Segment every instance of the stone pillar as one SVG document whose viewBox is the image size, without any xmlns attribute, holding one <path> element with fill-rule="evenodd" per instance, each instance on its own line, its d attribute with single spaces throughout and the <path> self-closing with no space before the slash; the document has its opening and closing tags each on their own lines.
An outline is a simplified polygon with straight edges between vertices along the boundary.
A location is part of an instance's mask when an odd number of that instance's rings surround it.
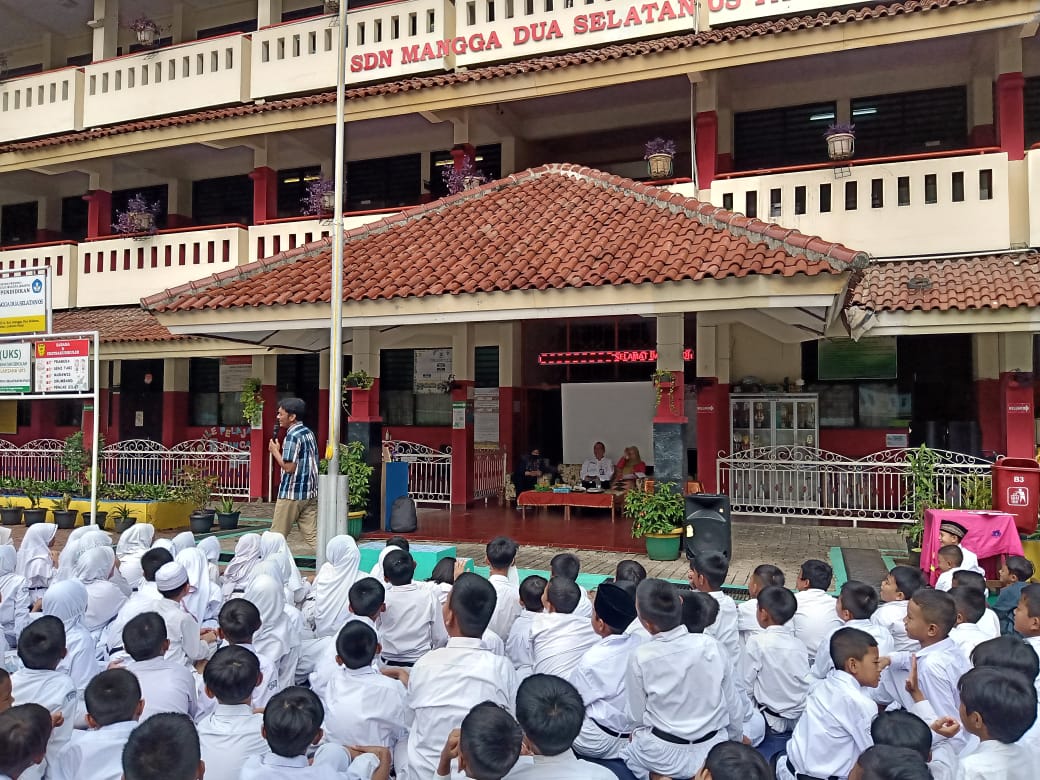
<svg viewBox="0 0 1040 780">
<path fill-rule="evenodd" d="M 261 394 L 263 401 L 263 408 L 260 427 L 251 429 L 250 442 L 250 498 L 266 500 L 271 484 L 270 458 L 268 452 L 268 446 L 277 416 L 277 357 L 273 355 L 253 355 L 252 360 L 252 376 L 261 378 Z"/>
<path fill-rule="evenodd" d="M 278 214 L 277 205 L 277 172 L 265 165 L 257 167 L 248 175 L 253 183 L 253 224 L 260 224 L 265 221 L 277 218 Z"/>
<path fill-rule="evenodd" d="M 990 74 L 991 70 L 984 73 L 974 73 L 969 84 L 969 103 L 970 113 L 969 120 L 970 124 L 969 143 L 975 147 L 997 146 L 997 141 L 994 116 L 993 82 Z"/>
<path fill-rule="evenodd" d="M 507 454 L 507 469 L 511 470 L 519 455 L 516 448 L 517 419 L 514 411 L 519 401 L 522 384 L 522 330 L 520 322 L 510 322 L 499 325 L 500 338 L 499 359 L 499 445 Z"/>
<path fill-rule="evenodd" d="M 167 204 L 166 227 L 170 229 L 189 227 L 193 225 L 192 208 L 192 183 L 186 180 L 176 178 L 167 180 L 168 195 Z"/>
<path fill-rule="evenodd" d="M 93 29 L 92 54 L 93 61 L 99 61 L 117 56 L 120 19 L 120 0 L 93 0 L 93 20 L 100 23 L 96 25 L 91 25 Z"/>
<path fill-rule="evenodd" d="M 453 424 L 451 434 L 452 459 L 451 478 L 451 507 L 465 507 L 473 501 L 473 479 L 474 439 L 473 411 L 474 363 L 474 327 L 471 323 L 457 326 L 452 342 L 452 370 L 455 377 L 455 386 L 451 394 Z M 460 415 L 457 426 L 455 419 Z"/>
<path fill-rule="evenodd" d="M 368 510 L 364 527 L 368 529 L 380 529 L 383 522 L 380 515 L 382 484 L 382 452 L 381 448 L 382 434 L 382 421 L 379 408 L 379 347 L 376 340 L 377 332 L 371 328 L 353 328 L 351 332 L 353 345 L 352 362 L 353 370 L 363 370 L 375 379 L 371 389 L 351 389 L 351 412 L 346 426 L 348 441 L 362 443 L 366 449 L 366 462 L 374 468 L 370 486 Z"/>
<path fill-rule="evenodd" d="M 189 417 L 189 360 L 185 358 L 165 358 L 163 365 L 163 415 L 162 442 L 165 447 L 171 447 L 183 440 Z"/>
<path fill-rule="evenodd" d="M 660 386 L 660 399 L 657 405 L 653 422 L 654 475 L 655 481 L 676 483 L 682 491 L 687 475 L 685 440 L 685 426 L 687 422 L 684 405 L 683 314 L 657 314 L 657 371 L 669 372 L 673 378 L 671 386 Z"/>
<path fill-rule="evenodd" d="M 258 29 L 262 29 L 269 26 L 281 23 L 283 10 L 283 0 L 258 0 L 257 17 Z"/>
<path fill-rule="evenodd" d="M 730 337 L 729 324 L 710 326 L 697 326 L 696 362 L 698 383 L 697 402 L 697 426 L 698 478 L 705 492 L 717 492 L 716 467 L 719 452 L 729 452 L 729 429 Z"/>
</svg>

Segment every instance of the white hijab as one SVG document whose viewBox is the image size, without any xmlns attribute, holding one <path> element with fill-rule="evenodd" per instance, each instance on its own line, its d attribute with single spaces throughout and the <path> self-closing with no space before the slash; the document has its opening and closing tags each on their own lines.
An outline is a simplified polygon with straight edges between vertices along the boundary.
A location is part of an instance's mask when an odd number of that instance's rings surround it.
<svg viewBox="0 0 1040 780">
<path fill-rule="evenodd" d="M 101 670 L 95 656 L 96 649 L 94 640 L 84 623 L 88 602 L 87 590 L 83 583 L 77 580 L 66 580 L 52 585 L 43 596 L 42 614 L 54 616 L 60 619 L 65 626 L 67 654 L 59 664 L 58 669 L 67 673 L 72 677 L 78 689 L 83 690 L 90 681 Z"/>
<path fill-rule="evenodd" d="M 236 544 L 234 556 L 225 569 L 222 592 L 225 599 L 229 598 L 236 590 L 243 591 L 252 577 L 260 561 L 261 553 L 261 535 L 254 533 L 247 533 L 240 537 Z"/>
<path fill-rule="evenodd" d="M 165 549 L 175 556 L 176 551 L 171 540 L 167 538 L 160 538 L 153 541 L 151 547 Z"/>
<path fill-rule="evenodd" d="M 4 543 L 0 548 L 0 622 L 3 632 L 15 639 L 29 619 L 29 610 L 32 605 L 25 577 L 16 573 L 17 561 L 17 554 L 13 546 Z"/>
<path fill-rule="evenodd" d="M 381 584 L 384 583 L 384 578 L 383 565 L 385 557 L 393 550 L 399 550 L 403 549 L 396 545 L 387 545 L 379 554 L 378 560 L 371 570 L 371 576 L 377 579 Z"/>
<path fill-rule="evenodd" d="M 214 616 L 220 605 L 220 594 L 209 577 L 208 562 L 204 553 L 196 547 L 179 551 L 174 560 L 183 567 L 188 574 L 189 590 L 181 602 L 184 608 L 201 624 Z"/>
<path fill-rule="evenodd" d="M 75 566 L 74 577 L 85 585 L 88 597 L 88 602 L 84 619 L 85 626 L 94 635 L 117 615 L 127 598 L 118 585 L 109 579 L 115 570 L 116 557 L 111 547 L 95 547 L 80 554 Z"/>
<path fill-rule="evenodd" d="M 354 539 L 348 535 L 341 535 L 335 537 L 328 542 L 326 549 L 326 561 L 319 570 L 313 583 L 315 632 L 318 637 L 331 636 L 338 632 L 344 620 L 349 604 L 348 594 L 350 588 L 359 578 L 360 552 Z"/>
<path fill-rule="evenodd" d="M 8 528 L 0 526 L 0 545 L 12 545 L 12 531 Z"/>
<path fill-rule="evenodd" d="M 207 559 L 209 575 L 214 584 L 219 586 L 221 581 L 220 577 L 219 562 L 221 547 L 219 539 L 214 536 L 209 536 L 200 541 L 197 546 Z"/>
<path fill-rule="evenodd" d="M 304 582 L 284 536 L 277 532 L 265 531 L 261 537 L 261 560 L 280 555 L 284 556 L 288 562 L 290 571 L 287 586 L 295 593 L 304 587 Z"/>
<path fill-rule="evenodd" d="M 89 525 L 83 525 L 72 530 L 59 554 L 58 565 L 55 581 L 72 578 L 72 566 L 79 553 L 81 543 L 84 536 L 92 531 L 97 530 L 95 526 Z"/>
<path fill-rule="evenodd" d="M 292 649 L 293 643 L 290 635 L 283 588 L 277 580 L 265 574 L 257 574 L 247 586 L 243 597 L 254 604 L 260 613 L 261 627 L 254 635 L 253 644 L 258 654 L 266 654 L 268 658 L 280 659 Z"/>
<path fill-rule="evenodd" d="M 196 546 L 194 535 L 189 531 L 185 531 L 174 536 L 171 543 L 174 556 L 183 550 L 193 548 Z"/>
<path fill-rule="evenodd" d="M 16 572 L 26 578 L 32 587 L 34 578 L 49 583 L 55 572 L 51 556 L 49 545 L 55 536 L 57 527 L 54 523 L 39 523 L 28 527 L 17 554 Z"/>
<path fill-rule="evenodd" d="M 150 548 L 154 539 L 155 528 L 152 524 L 139 523 L 131 526 L 121 534 L 116 549 L 116 554 L 122 564 L 129 558 L 134 555 L 139 560 Z"/>
</svg>

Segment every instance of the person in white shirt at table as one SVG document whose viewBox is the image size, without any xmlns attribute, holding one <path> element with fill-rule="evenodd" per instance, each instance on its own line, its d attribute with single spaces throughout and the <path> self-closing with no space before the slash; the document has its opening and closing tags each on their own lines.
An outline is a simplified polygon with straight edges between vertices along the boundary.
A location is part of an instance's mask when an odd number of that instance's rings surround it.
<svg viewBox="0 0 1040 780">
<path fill-rule="evenodd" d="M 550 578 L 561 577 L 577 582 L 581 568 L 580 558 L 572 553 L 559 553 L 550 560 Z M 592 612 L 592 603 L 586 588 L 579 584 L 578 586 L 581 596 L 579 603 L 574 612 L 586 618 L 591 618 Z"/>
<path fill-rule="evenodd" d="M 416 564 L 410 553 L 400 550 L 393 550 L 384 558 L 383 565 L 384 578 L 387 584 L 385 598 L 385 609 L 379 620 L 379 635 L 382 646 L 382 659 L 386 665 L 410 667 L 433 648 L 435 639 L 435 628 L 440 625 L 436 614 L 438 603 L 436 596 L 430 589 L 413 582 L 413 578 Z"/>
<path fill-rule="evenodd" d="M 173 713 L 161 713 L 138 726 L 130 735 L 122 754 L 123 780 L 202 780 L 206 767 L 201 759 L 198 734 L 192 721 L 186 715 Z M 157 774 L 156 767 L 162 768 L 161 779 Z"/>
<path fill-rule="evenodd" d="M 533 644 L 532 631 L 534 618 L 545 611 L 541 598 L 549 581 L 538 575 L 530 575 L 521 582 L 519 589 L 519 600 L 523 608 L 512 625 L 510 632 L 505 644 L 506 653 L 517 672 L 518 676 L 521 680 L 533 673 Z"/>
<path fill-rule="evenodd" d="M 842 586 L 835 604 L 836 613 L 841 622 L 841 627 L 857 628 L 873 636 L 878 644 L 878 649 L 880 657 L 886 657 L 895 650 L 894 641 L 887 628 L 870 620 L 878 607 L 878 597 L 874 588 L 864 582 L 849 580 Z M 824 679 L 834 667 L 829 652 L 829 639 L 838 628 L 828 632 L 817 650 L 812 670 L 816 678 Z"/>
<path fill-rule="evenodd" d="M 924 576 L 920 569 L 904 566 L 897 566 L 891 569 L 881 584 L 880 591 L 881 603 L 871 618 L 871 622 L 886 628 L 892 636 L 895 650 L 915 652 L 920 649 L 920 644 L 906 635 L 905 620 L 909 600 L 921 588 L 926 586 Z"/>
<path fill-rule="evenodd" d="M 155 609 L 155 604 L 162 599 L 154 580 L 158 572 L 165 564 L 173 562 L 173 555 L 168 549 L 155 547 L 143 554 L 140 560 L 142 575 L 137 589 L 120 609 L 114 620 L 109 623 L 103 631 L 99 643 L 99 654 L 112 660 L 119 660 L 127 658 L 122 646 L 122 631 L 128 621 L 138 615 Z"/>
<path fill-rule="evenodd" d="M 262 735 L 263 717 L 254 711 L 252 696 L 255 689 L 263 685 L 259 659 L 255 654 L 240 646 L 227 646 L 219 649 L 208 662 L 204 671 L 205 695 L 217 702 L 212 713 L 202 718 L 197 724 L 202 756 L 206 766 L 206 777 L 212 780 L 236 780 L 243 764 L 250 756 L 265 754 L 269 749 Z"/>
<path fill-rule="evenodd" d="M 130 734 L 137 725 L 144 708 L 140 686 L 136 677 L 129 671 L 117 668 L 102 672 L 92 679 L 85 692 L 86 722 L 90 731 L 77 730 L 59 755 L 48 776 L 52 780 L 120 780 L 122 773 L 121 754 Z"/>
<path fill-rule="evenodd" d="M 516 689 L 516 673 L 510 661 L 485 649 L 481 641 L 495 608 L 495 588 L 485 579 L 473 573 L 463 573 L 457 578 L 444 608 L 444 621 L 449 637 L 447 645 L 432 651 L 421 658 L 411 671 L 408 686 L 408 704 L 414 718 L 408 738 L 409 778 L 423 779 L 433 777 L 438 765 L 441 748 L 449 736 L 473 706 L 483 701 L 491 701 L 512 711 Z"/>
<path fill-rule="evenodd" d="M 824 637 L 832 630 L 841 626 L 841 622 L 835 610 L 835 598 L 826 593 L 833 578 L 833 571 L 830 565 L 818 559 L 809 559 L 802 564 L 796 583 L 796 596 L 798 607 L 793 622 L 794 632 L 806 648 L 810 663 L 814 661 L 817 650 Z"/>
<path fill-rule="evenodd" d="M 601 442 L 595 442 L 593 449 L 593 457 L 586 460 L 581 467 L 580 476 L 581 484 L 587 488 L 595 488 L 608 489 L 615 476 L 615 464 L 610 458 L 606 457 L 605 445 Z"/>
<path fill-rule="evenodd" d="M 569 679 L 581 696 L 586 708 L 584 721 L 580 732 L 574 741 L 574 750 L 578 755 L 603 759 L 618 759 L 632 731 L 639 723 L 630 718 L 627 707 L 628 698 L 625 686 L 628 665 L 633 651 L 644 641 L 639 637 L 625 633 L 625 629 L 637 618 L 633 596 L 617 584 L 603 583 L 597 588 L 592 623 L 593 630 L 601 639 L 586 652 Z"/>
<path fill-rule="evenodd" d="M 552 577 L 542 594 L 544 612 L 533 619 L 531 635 L 532 639 L 533 669 L 534 673 L 553 674 L 566 679 L 577 666 L 586 651 L 599 641 L 589 618 L 576 613 L 576 609 L 581 599 L 580 590 L 574 581 L 561 577 Z"/>
<path fill-rule="evenodd" d="M 123 630 L 123 641 L 126 651 L 132 660 L 126 668 L 138 678 L 145 702 L 145 708 L 141 720 L 162 712 L 173 712 L 188 715 L 194 719 L 198 713 L 197 694 L 197 685 L 192 671 L 185 665 L 166 657 L 169 645 L 165 623 L 157 613 L 147 612 L 132 619 Z"/>
<path fill-rule="evenodd" d="M 1016 744 L 1036 720 L 1037 698 L 1032 682 L 1017 672 L 990 667 L 969 670 L 959 681 L 961 700 L 960 718 L 965 731 L 979 739 L 981 743 L 973 753 L 960 759 L 956 776 L 957 780 L 987 780 L 994 777 L 1003 780 L 1030 780 L 1036 776 L 1035 756 L 1022 745 Z"/>
<path fill-rule="evenodd" d="M 43 706 L 33 703 L 28 703 L 0 711 L 0 777 L 4 780 L 18 780 L 29 777 L 30 772 L 37 773 L 45 758 L 48 741 L 52 730 L 52 722 L 50 714 Z"/>
<path fill-rule="evenodd" d="M 717 551 L 706 551 L 689 560 L 688 581 L 692 589 L 708 594 L 719 603 L 719 612 L 713 624 L 706 628 L 705 632 L 719 641 L 734 664 L 739 663 L 741 649 L 738 630 L 738 616 L 736 604 L 732 598 L 722 592 L 722 586 L 728 574 L 729 561 L 724 553 Z"/>
<path fill-rule="evenodd" d="M 496 608 L 489 627 L 494 632 L 505 642 L 508 638 L 513 623 L 520 613 L 520 607 L 518 587 L 509 579 L 509 568 L 514 565 L 518 549 L 517 543 L 508 537 L 500 536 L 491 540 L 486 547 L 486 555 L 490 571 L 488 579 L 495 588 L 497 596 Z"/>
<path fill-rule="evenodd" d="M 757 617 L 758 610 L 757 601 L 758 594 L 765 588 L 771 586 L 783 587 L 785 583 L 785 576 L 781 569 L 771 564 L 761 564 L 755 568 L 748 581 L 748 592 L 749 598 L 737 605 L 737 622 L 739 638 L 742 646 L 746 645 L 749 636 L 764 630 L 759 624 Z"/>
<path fill-rule="evenodd" d="M 963 586 L 953 588 L 948 592 L 954 600 L 957 611 L 957 623 L 951 631 L 949 636 L 963 651 L 969 659 L 974 648 L 983 642 L 993 638 L 978 623 L 985 614 L 986 606 L 985 596 L 974 588 Z"/>
<path fill-rule="evenodd" d="M 699 771 L 711 746 L 728 739 L 741 740 L 745 705 L 733 673 L 733 666 L 718 641 L 705 634 L 689 633 L 682 621 L 682 602 L 675 586 L 661 579 L 646 579 L 636 589 L 637 616 L 652 637 L 637 648 L 630 661 L 626 683 L 629 700 L 629 716 L 641 723 L 621 753 L 626 765 L 639 780 L 647 780 L 650 771 L 672 777 L 689 778 Z"/>
</svg>

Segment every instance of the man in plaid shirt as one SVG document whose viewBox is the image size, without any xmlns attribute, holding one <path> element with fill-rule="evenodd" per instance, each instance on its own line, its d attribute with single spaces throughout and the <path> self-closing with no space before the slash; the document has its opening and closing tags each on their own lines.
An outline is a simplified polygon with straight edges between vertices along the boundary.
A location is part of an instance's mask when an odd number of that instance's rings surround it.
<svg viewBox="0 0 1040 780">
<path fill-rule="evenodd" d="M 318 466 L 317 443 L 314 433 L 299 421 L 305 410 L 305 404 L 300 398 L 286 398 L 279 403 L 277 418 L 279 426 L 287 431 L 281 447 L 275 437 L 269 443 L 269 450 L 282 471 L 281 479 L 271 529 L 287 537 L 294 523 L 298 523 L 308 545 L 316 548 L 317 540 L 317 486 Z"/>
</svg>

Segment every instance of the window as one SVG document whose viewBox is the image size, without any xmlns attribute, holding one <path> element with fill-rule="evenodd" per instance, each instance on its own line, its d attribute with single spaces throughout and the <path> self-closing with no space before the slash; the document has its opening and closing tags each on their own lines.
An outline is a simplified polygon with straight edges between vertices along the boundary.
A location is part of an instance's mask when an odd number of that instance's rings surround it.
<svg viewBox="0 0 1040 780">
<path fill-rule="evenodd" d="M 722 207 L 727 210 L 732 211 L 733 209 L 733 193 L 724 193 L 723 196 L 723 200 Z"/>
<path fill-rule="evenodd" d="M 988 169 L 984 169 L 979 171 L 979 200 L 990 200 L 993 196 L 993 181 L 992 170 Z"/>
<path fill-rule="evenodd" d="M 389 426 L 451 426 L 451 397 L 449 393 L 415 393 L 415 349 L 395 349 L 380 351 L 380 408 L 385 424 Z"/>
<path fill-rule="evenodd" d="M 206 358 L 191 358 L 189 364 L 189 395 L 190 399 L 189 426 L 243 425 L 242 410 L 240 399 L 241 389 L 224 392 L 220 391 L 220 359 Z"/>
<path fill-rule="evenodd" d="M 757 218 L 757 191 L 750 191 L 745 193 L 745 216 L 752 218 Z"/>
<path fill-rule="evenodd" d="M 858 187 L 857 182 L 853 181 L 845 182 L 845 210 L 848 211 L 856 210 L 858 203 Z"/>
<path fill-rule="evenodd" d="M 236 224 L 252 225 L 253 207 L 253 184 L 247 175 L 240 175 L 200 180 L 192 183 L 192 215 L 195 223 L 201 225 Z"/>
<path fill-rule="evenodd" d="M 910 178 L 906 176 L 902 176 L 897 178 L 897 202 L 899 206 L 905 206 L 910 205 L 911 198 L 910 195 Z"/>
<path fill-rule="evenodd" d="M 964 202 L 964 172 L 953 172 L 951 178 L 952 202 Z"/>
<path fill-rule="evenodd" d="M 207 28 L 199 29 L 195 37 L 199 40 L 235 33 L 246 33 L 255 32 L 258 28 L 258 20 L 254 18 L 223 25 Z"/>
<path fill-rule="evenodd" d="M 937 203 L 937 178 L 935 174 L 926 174 L 924 182 L 925 196 L 925 204 L 933 204 Z"/>
<path fill-rule="evenodd" d="M 114 191 L 112 195 L 112 216 L 115 221 L 117 213 L 126 209 L 130 199 L 139 193 L 148 204 L 158 204 L 158 210 L 155 216 L 156 227 L 161 230 L 167 226 L 168 204 L 168 185 L 159 185 Z"/>
<path fill-rule="evenodd" d="M 820 213 L 829 213 L 831 210 L 831 185 L 826 183 L 820 185 L 819 193 L 820 205 Z"/>
<path fill-rule="evenodd" d="M 58 426 L 78 428 L 82 426 L 83 412 L 83 401 L 78 399 L 63 399 L 55 402 L 54 415 L 54 424 Z"/>
<path fill-rule="evenodd" d="M 770 191 L 770 218 L 778 218 L 781 216 L 782 208 L 782 193 L 780 188 L 772 188 Z"/>
<path fill-rule="evenodd" d="M 322 176 L 320 166 L 311 166 L 304 168 L 282 170 L 278 172 L 277 196 L 278 214 L 279 218 L 298 216 L 302 214 L 304 208 L 303 203 L 308 185 L 314 181 L 320 180 Z"/>
<path fill-rule="evenodd" d="M 883 208 L 884 204 L 884 194 L 883 179 L 873 179 L 871 182 L 871 208 Z"/>
<path fill-rule="evenodd" d="M 492 180 L 501 178 L 501 146 L 497 144 L 476 147 L 474 161 L 477 169 L 484 174 L 487 179 Z M 443 179 L 442 171 L 453 164 L 453 159 L 449 150 L 431 153 L 431 167 L 428 190 L 436 197 L 442 197 L 447 194 L 447 187 Z"/>
<path fill-rule="evenodd" d="M 851 118 L 856 127 L 856 154 L 860 158 L 890 156 L 962 148 L 967 145 L 967 88 L 962 86 L 859 98 L 851 100 Z"/>
<path fill-rule="evenodd" d="M 803 164 L 821 161 L 827 152 L 822 136 L 828 124 L 835 122 L 836 103 L 828 102 L 791 107 L 739 113 L 734 115 L 734 164 L 736 171 Z"/>
<path fill-rule="evenodd" d="M 806 204 L 807 188 L 804 186 L 796 186 L 794 192 L 794 211 L 796 215 L 801 215 L 806 213 Z"/>
<path fill-rule="evenodd" d="M 38 204 L 35 200 L 22 203 L 8 204 L 0 207 L 0 244 L 5 245 L 32 244 L 37 241 Z"/>
<path fill-rule="evenodd" d="M 1027 149 L 1034 144 L 1040 142 L 1040 76 L 1025 78 L 1024 98 L 1025 145 Z"/>
<path fill-rule="evenodd" d="M 347 209 L 352 211 L 377 209 L 418 204 L 421 194 L 422 177 L 421 154 L 411 154 L 399 156 L 349 162 L 347 166 Z"/>
</svg>

